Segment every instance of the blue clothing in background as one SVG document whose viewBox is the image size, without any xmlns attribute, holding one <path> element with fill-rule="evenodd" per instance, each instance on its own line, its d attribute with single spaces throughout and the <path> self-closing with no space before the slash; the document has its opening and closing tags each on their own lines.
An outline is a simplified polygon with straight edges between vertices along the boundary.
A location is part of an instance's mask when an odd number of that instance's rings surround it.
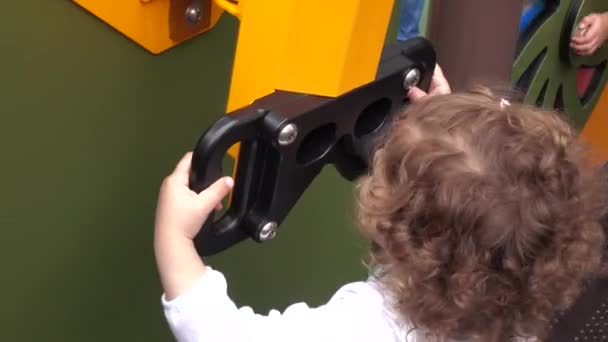
<svg viewBox="0 0 608 342">
<path fill-rule="evenodd" d="M 399 26 L 397 39 L 400 41 L 403 41 L 420 35 L 419 26 L 420 20 L 422 15 L 424 3 L 425 0 L 402 0 L 402 4 L 400 16 L 399 21 Z"/>
<path fill-rule="evenodd" d="M 536 0 L 535 2 L 527 6 L 524 10 L 520 23 L 520 33 L 526 30 L 530 25 L 545 9 L 546 4 L 544 0 Z"/>
<path fill-rule="evenodd" d="M 398 35 L 397 39 L 400 41 L 406 40 L 420 35 L 419 26 L 425 0 L 402 0 L 401 10 L 400 14 L 399 23 Z M 545 0 L 536 0 L 525 8 L 521 18 L 519 30 L 521 32 L 525 31 L 530 25 L 546 8 Z"/>
</svg>

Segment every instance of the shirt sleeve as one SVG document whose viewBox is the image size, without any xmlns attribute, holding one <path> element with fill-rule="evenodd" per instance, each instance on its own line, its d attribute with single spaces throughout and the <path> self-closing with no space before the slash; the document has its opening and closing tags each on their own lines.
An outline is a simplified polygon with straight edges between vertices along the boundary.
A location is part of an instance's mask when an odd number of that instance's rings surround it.
<svg viewBox="0 0 608 342">
<path fill-rule="evenodd" d="M 167 301 L 164 294 L 161 299 L 166 318 L 173 333 L 178 342 L 209 342 L 213 341 L 250 342 L 276 342 L 343 341 L 360 342 L 367 341 L 392 342 L 401 340 L 394 324 L 385 309 L 383 298 L 372 283 L 364 282 L 351 283 L 339 289 L 327 304 L 314 308 L 302 303 L 291 305 L 283 313 L 272 309 L 268 315 L 257 314 L 249 307 L 239 307 L 228 297 L 225 277 L 219 272 L 208 267 L 203 275 L 189 291 L 171 301 Z"/>
</svg>

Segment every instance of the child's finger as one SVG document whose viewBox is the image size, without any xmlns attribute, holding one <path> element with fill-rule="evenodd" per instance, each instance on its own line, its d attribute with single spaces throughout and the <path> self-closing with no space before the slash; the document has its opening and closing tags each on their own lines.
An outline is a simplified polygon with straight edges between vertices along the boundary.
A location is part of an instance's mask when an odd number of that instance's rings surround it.
<svg viewBox="0 0 608 342">
<path fill-rule="evenodd" d="M 586 16 L 579 22 L 579 27 L 586 27 L 590 25 L 594 22 L 595 18 L 595 14 L 591 14 Z"/>
<path fill-rule="evenodd" d="M 591 41 L 592 37 L 590 36 L 575 36 L 571 38 L 571 44 L 579 45 L 588 43 Z"/>
<path fill-rule="evenodd" d="M 592 14 L 585 17 L 578 23 L 577 28 L 578 32 L 580 32 L 580 35 L 585 35 L 585 34 L 592 25 L 596 22 L 596 17 Z"/>
<path fill-rule="evenodd" d="M 446 78 L 439 64 L 437 64 L 435 68 L 433 76 L 433 80 L 436 84 L 436 85 L 440 87 L 449 89 L 449 83 Z"/>
<path fill-rule="evenodd" d="M 408 94 L 407 95 L 411 102 L 416 102 L 423 98 L 427 96 L 428 94 L 417 87 L 412 87 L 408 92 Z"/>
<path fill-rule="evenodd" d="M 234 185 L 233 179 L 229 177 L 222 177 L 198 195 L 198 198 L 202 207 L 205 212 L 210 212 L 219 205 L 221 205 L 221 201 L 229 194 Z"/>
<path fill-rule="evenodd" d="M 587 39 L 586 39 L 580 42 L 572 42 L 571 45 L 574 48 L 585 48 L 585 47 L 590 45 L 593 44 L 593 39 L 591 38 Z"/>
<path fill-rule="evenodd" d="M 582 45 L 578 44 L 570 44 L 570 48 L 574 50 L 575 52 L 579 52 L 582 48 Z"/>
<path fill-rule="evenodd" d="M 584 44 L 580 44 L 575 46 L 574 49 L 581 52 L 588 53 L 593 50 L 594 44 L 595 46 L 595 41 L 591 41 L 590 43 Z"/>
<path fill-rule="evenodd" d="M 588 49 L 578 50 L 576 51 L 578 55 L 583 56 L 589 56 L 594 54 L 595 50 L 594 48 L 590 48 Z"/>
<path fill-rule="evenodd" d="M 594 54 L 596 54 L 595 53 L 599 47 L 600 46 L 596 43 L 593 44 L 593 45 L 586 50 L 584 50 L 584 56 L 590 56 Z"/>
<path fill-rule="evenodd" d="M 443 95 L 451 93 L 451 88 L 447 79 L 444 75 L 441 67 L 437 64 L 434 72 L 431 84 L 431 88 L 429 94 L 429 95 L 433 96 L 438 95 Z"/>
<path fill-rule="evenodd" d="M 181 159 L 178 163 L 172 175 L 181 185 L 188 185 L 189 179 L 189 174 L 191 166 L 192 156 L 192 152 L 187 152 Z"/>
<path fill-rule="evenodd" d="M 443 84 L 436 86 L 431 90 L 429 94 L 430 96 L 443 95 L 450 94 L 451 92 L 450 86 L 447 84 Z"/>
<path fill-rule="evenodd" d="M 575 50 L 576 55 L 581 56 L 585 56 L 587 55 L 586 51 L 582 50 Z"/>
</svg>

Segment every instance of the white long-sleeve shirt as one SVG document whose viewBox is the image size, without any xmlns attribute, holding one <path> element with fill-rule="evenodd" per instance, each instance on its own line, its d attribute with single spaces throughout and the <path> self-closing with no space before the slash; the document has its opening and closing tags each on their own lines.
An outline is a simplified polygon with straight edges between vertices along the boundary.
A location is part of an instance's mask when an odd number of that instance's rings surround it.
<svg viewBox="0 0 608 342">
<path fill-rule="evenodd" d="M 399 324 L 386 305 L 385 301 L 372 280 L 348 284 L 339 289 L 326 305 L 312 308 L 303 303 L 291 305 L 282 313 L 272 309 L 267 316 L 257 314 L 249 307 L 239 307 L 228 297 L 226 280 L 220 272 L 207 267 L 203 275 L 189 291 L 171 301 L 167 301 L 164 295 L 161 299 L 167 321 L 178 342 L 301 342 L 336 342 L 340 341 L 357 342 L 416 342 L 416 331 Z"/>
</svg>

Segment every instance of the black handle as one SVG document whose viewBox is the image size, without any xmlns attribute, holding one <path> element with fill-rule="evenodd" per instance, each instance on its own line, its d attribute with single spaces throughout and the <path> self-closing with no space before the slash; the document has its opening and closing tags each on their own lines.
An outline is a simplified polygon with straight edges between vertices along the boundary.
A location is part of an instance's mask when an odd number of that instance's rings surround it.
<svg viewBox="0 0 608 342">
<path fill-rule="evenodd" d="M 199 140 L 194 150 L 190 175 L 190 188 L 197 193 L 201 192 L 223 176 L 222 169 L 223 159 L 230 147 L 237 143 L 241 143 L 238 164 L 238 173 L 251 173 L 255 166 L 252 162 L 256 157 L 255 149 L 259 128 L 260 120 L 266 114 L 262 111 L 250 110 L 243 112 L 239 112 L 221 117 Z M 215 213 L 211 213 L 195 239 L 195 245 L 201 255 L 215 254 L 221 250 L 220 246 L 234 244 L 248 237 L 246 231 L 238 228 L 243 226 L 246 210 L 247 195 L 251 186 L 246 180 L 251 178 L 237 175 L 231 205 L 225 213 L 219 220 L 215 220 Z"/>
</svg>

